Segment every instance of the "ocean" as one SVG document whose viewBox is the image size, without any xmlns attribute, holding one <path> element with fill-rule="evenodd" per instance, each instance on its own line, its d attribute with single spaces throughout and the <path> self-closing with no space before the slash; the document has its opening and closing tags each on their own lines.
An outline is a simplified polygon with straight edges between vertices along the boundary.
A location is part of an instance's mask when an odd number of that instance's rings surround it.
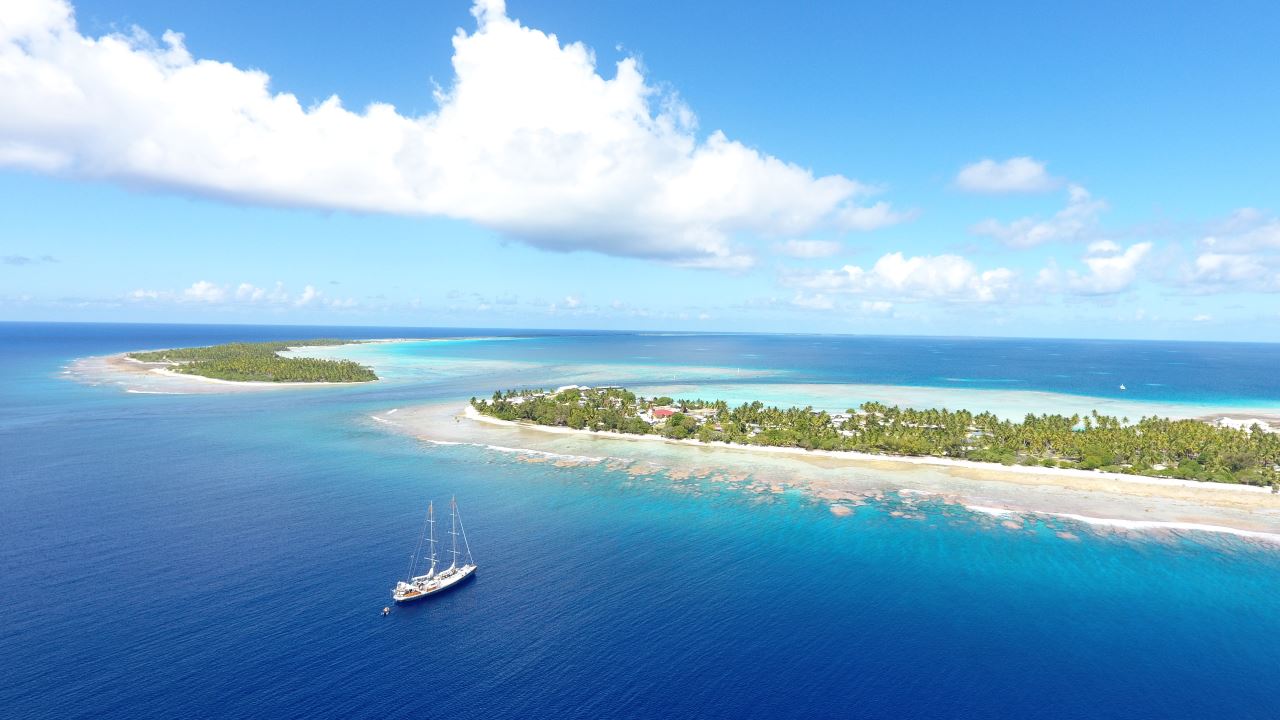
<svg viewBox="0 0 1280 720">
<path fill-rule="evenodd" d="M 733 386 L 740 382 L 805 387 L 840 384 L 923 388 L 928 394 L 1025 392 L 1139 403 L 1271 408 L 1280 406 L 1280 346 L 1246 344 L 539 332 L 451 329 L 102 325 L 5 323 L 0 332 L 0 718 L 337 717 L 450 717 L 1276 718 L 1280 705 L 1270 674 L 1280 647 L 1280 546 L 1221 533 L 1103 533 L 1064 519 L 1039 518 L 1014 529 L 952 504 L 892 495 L 840 518 L 797 491 L 763 495 L 677 478 L 640 479 L 604 464 L 533 463 L 483 447 L 430 445 L 377 428 L 370 413 L 584 376 L 596 382 Z M 110 380 L 66 374 L 76 358 L 142 348 L 305 337 L 498 337 L 507 339 L 360 346 L 339 350 L 371 362 L 387 380 L 373 385 L 223 394 L 148 394 Z M 404 573 L 429 499 L 444 507 L 456 495 L 479 569 L 474 583 L 382 617 L 390 588 Z"/>
</svg>

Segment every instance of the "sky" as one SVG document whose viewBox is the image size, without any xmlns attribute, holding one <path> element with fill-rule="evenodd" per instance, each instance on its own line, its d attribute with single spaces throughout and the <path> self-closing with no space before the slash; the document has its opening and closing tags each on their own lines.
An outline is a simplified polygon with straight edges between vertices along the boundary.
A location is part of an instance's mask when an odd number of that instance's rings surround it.
<svg viewBox="0 0 1280 720">
<path fill-rule="evenodd" d="M 263 323 L 1136 338 L 1280 341 L 1280 139 L 1276 3 L 1023 3 L 667 2 L 388 1 L 364 8 L 340 1 L 176 3 L 147 0 L 0 0 L 0 320 Z"/>
</svg>

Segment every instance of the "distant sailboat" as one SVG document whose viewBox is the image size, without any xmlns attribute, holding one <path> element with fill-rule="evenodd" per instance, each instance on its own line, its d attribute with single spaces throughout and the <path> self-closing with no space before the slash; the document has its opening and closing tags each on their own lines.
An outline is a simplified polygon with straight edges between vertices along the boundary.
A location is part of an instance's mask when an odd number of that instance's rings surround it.
<svg viewBox="0 0 1280 720">
<path fill-rule="evenodd" d="M 424 535 L 429 538 L 430 567 L 427 573 L 414 576 L 423 540 L 421 536 L 418 545 L 411 557 L 407 580 L 398 582 L 392 592 L 392 598 L 397 603 L 409 602 L 450 589 L 473 575 L 477 568 L 472 556 L 457 509 L 456 498 L 451 503 L 451 566 L 437 573 L 437 561 L 433 503 L 429 503 L 429 507 Z M 462 537 L 465 550 L 465 561 L 460 565 L 457 540 L 460 533 Z"/>
<path fill-rule="evenodd" d="M 1124 384 L 1120 384 L 1119 389 L 1122 391 L 1126 391 L 1127 389 L 1125 385 Z"/>
</svg>

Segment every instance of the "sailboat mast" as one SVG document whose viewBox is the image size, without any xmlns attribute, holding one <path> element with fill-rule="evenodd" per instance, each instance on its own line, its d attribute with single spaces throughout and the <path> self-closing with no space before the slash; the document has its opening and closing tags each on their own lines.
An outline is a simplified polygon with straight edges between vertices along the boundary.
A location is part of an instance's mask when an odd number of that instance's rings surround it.
<svg viewBox="0 0 1280 720">
<path fill-rule="evenodd" d="M 436 541 L 434 531 L 434 521 L 433 502 L 429 504 L 428 519 L 430 531 L 430 553 L 431 565 L 428 575 L 434 576 L 437 562 L 436 547 Z"/>
<path fill-rule="evenodd" d="M 450 533 L 452 537 L 452 550 L 451 548 L 452 560 L 451 569 L 457 566 L 457 558 L 458 554 L 457 545 L 457 534 L 456 529 L 457 525 L 456 498 L 451 498 L 451 528 Z"/>
</svg>

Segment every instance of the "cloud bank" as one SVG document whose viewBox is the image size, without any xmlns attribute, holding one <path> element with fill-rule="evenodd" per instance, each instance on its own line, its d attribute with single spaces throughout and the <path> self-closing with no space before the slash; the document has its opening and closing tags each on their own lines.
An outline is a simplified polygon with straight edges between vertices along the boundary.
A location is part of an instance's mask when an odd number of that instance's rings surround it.
<svg viewBox="0 0 1280 720">
<path fill-rule="evenodd" d="M 610 78 L 601 74 L 589 48 L 525 26 L 507 15 L 503 0 L 476 0 L 476 29 L 453 36 L 453 84 L 436 93 L 436 112 L 407 117 L 388 104 L 372 104 L 358 112 L 347 109 L 336 95 L 307 108 L 292 94 L 272 90 L 268 74 L 190 55 L 180 34 L 169 30 L 157 41 L 141 30 L 95 38 L 82 35 L 67 0 L 27 0 L 9 4 L 0 16 L 0 166 L 185 191 L 241 202 L 465 219 L 543 249 L 591 251 L 708 267 L 745 267 L 753 262 L 740 237 L 792 237 L 816 230 L 868 230 L 905 219 L 884 202 L 865 204 L 873 189 L 841 175 L 821 176 L 741 144 L 716 131 L 700 138 L 694 114 L 677 97 L 648 83 L 636 58 L 618 60 Z"/>
<path fill-rule="evenodd" d="M 319 307 L 341 309 L 354 307 L 358 304 L 353 298 L 330 298 L 310 284 L 305 285 L 302 291 L 295 295 L 288 292 L 283 283 L 278 282 L 271 288 L 262 288 L 246 282 L 234 286 L 215 283 L 207 280 L 199 280 L 180 291 L 145 289 L 137 289 L 125 295 L 124 299 L 132 303 L 166 304 L 179 303 L 221 307 L 246 306 L 285 308 Z"/>
<path fill-rule="evenodd" d="M 929 300 L 949 302 L 991 302 L 1007 297 L 1013 288 L 1016 277 L 1014 272 L 1006 267 L 980 270 L 968 259 L 952 254 L 906 257 L 900 251 L 883 255 L 869 268 L 853 265 L 846 265 L 837 270 L 825 270 L 809 273 L 797 273 L 783 279 L 786 283 L 821 294 L 804 297 L 812 307 L 829 293 L 846 293 L 904 300 Z"/>
</svg>

